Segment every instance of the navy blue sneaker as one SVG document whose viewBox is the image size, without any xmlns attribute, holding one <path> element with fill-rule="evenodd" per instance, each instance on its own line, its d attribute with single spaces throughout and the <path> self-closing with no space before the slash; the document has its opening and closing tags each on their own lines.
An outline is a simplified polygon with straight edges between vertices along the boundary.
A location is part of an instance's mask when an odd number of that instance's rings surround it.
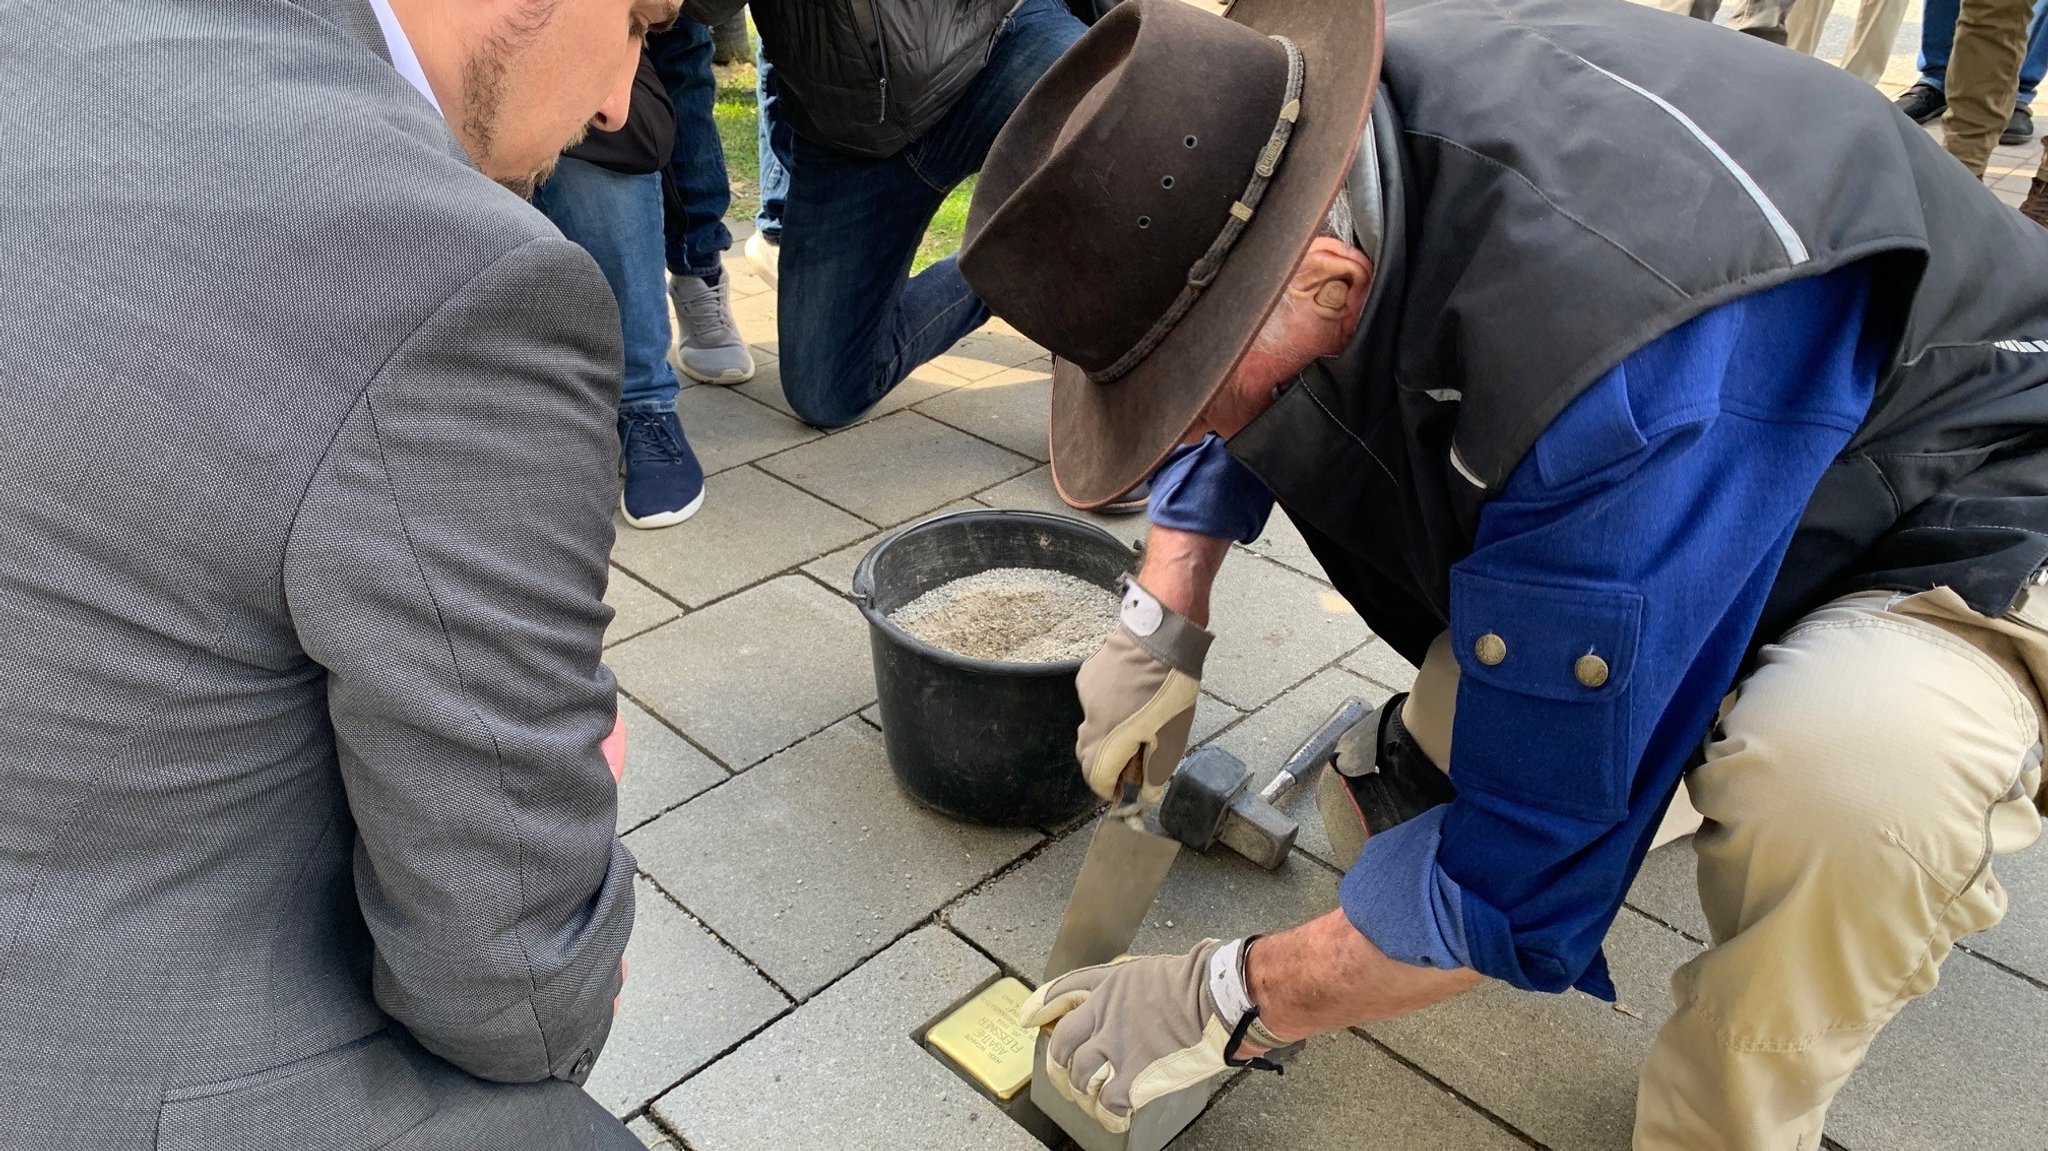
<svg viewBox="0 0 2048 1151">
<path fill-rule="evenodd" d="M 705 485 L 702 468 L 690 447 L 674 411 L 621 412 L 619 424 L 624 482 L 620 507 L 627 522 L 635 528 L 650 529 L 677 525 L 693 516 L 704 503 Z"/>
</svg>

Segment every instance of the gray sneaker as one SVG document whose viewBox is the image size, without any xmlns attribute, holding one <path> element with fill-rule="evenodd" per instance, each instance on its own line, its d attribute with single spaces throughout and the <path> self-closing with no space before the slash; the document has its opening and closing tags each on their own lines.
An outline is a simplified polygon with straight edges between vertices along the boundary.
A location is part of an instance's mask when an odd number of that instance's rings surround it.
<svg viewBox="0 0 2048 1151">
<path fill-rule="evenodd" d="M 672 276 L 669 291 L 680 326 L 680 339 L 675 359 L 677 367 L 693 380 L 709 384 L 732 385 L 746 382 L 755 375 L 755 362 L 733 319 L 729 301 L 730 279 L 724 277 L 716 287 L 695 276 Z"/>
</svg>

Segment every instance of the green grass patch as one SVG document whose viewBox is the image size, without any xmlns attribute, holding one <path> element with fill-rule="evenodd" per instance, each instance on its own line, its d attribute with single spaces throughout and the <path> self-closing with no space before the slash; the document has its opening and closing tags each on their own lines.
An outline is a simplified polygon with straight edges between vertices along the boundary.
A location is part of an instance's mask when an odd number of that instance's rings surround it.
<svg viewBox="0 0 2048 1151">
<path fill-rule="evenodd" d="M 756 104 L 756 69 L 750 62 L 718 66 L 714 116 L 723 147 L 732 194 L 729 216 L 735 220 L 750 220 L 759 210 L 758 110 Z M 916 272 L 958 250 L 975 182 L 971 176 L 948 195 L 931 222 L 912 265 Z"/>
</svg>

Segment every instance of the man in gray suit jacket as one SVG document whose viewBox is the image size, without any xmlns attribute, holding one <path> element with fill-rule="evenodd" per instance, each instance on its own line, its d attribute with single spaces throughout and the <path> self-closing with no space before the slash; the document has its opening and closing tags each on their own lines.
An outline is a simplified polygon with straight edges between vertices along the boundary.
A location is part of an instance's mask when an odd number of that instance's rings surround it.
<svg viewBox="0 0 2048 1151">
<path fill-rule="evenodd" d="M 579 1088 L 607 1037 L 632 912 L 633 861 L 614 838 L 615 788 L 599 745 L 614 725 L 614 682 L 599 660 L 617 463 L 618 316 L 598 268 L 516 195 L 585 124 L 619 127 L 643 30 L 672 16 L 672 4 L 645 0 L 102 0 L 82 5 L 0 4 L 0 188 L 0 798 L 0 1148 L 205 1151 L 611 1147 L 636 1143 Z"/>
</svg>

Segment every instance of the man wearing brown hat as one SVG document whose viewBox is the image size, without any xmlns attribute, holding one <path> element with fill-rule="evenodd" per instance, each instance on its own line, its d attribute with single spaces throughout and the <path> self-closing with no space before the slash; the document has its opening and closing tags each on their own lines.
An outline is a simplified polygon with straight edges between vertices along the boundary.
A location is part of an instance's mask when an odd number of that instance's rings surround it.
<svg viewBox="0 0 2048 1151">
<path fill-rule="evenodd" d="M 1064 975 L 1024 1005 L 1027 1025 L 1054 1022 L 1054 1082 L 1113 1128 L 1144 1102 L 1317 1033 L 1421 1009 L 1491 977 L 1526 989 L 1614 996 L 1600 945 L 1683 777 L 1706 822 L 1695 843 L 1714 946 L 1685 966 L 1638 1092 L 1637 1148 L 1816 1148 L 1829 1103 L 1885 1021 L 1932 986 L 1953 941 L 2003 916 L 1993 861 L 2038 837 L 2048 623 L 2048 237 L 1996 200 L 1878 94 L 1844 72 L 1650 8 L 1572 0 L 1423 0 L 1387 18 L 1358 0 L 1240 0 L 1223 20 L 1170 0 L 1126 0 L 1044 76 L 991 150 L 970 218 L 961 268 L 993 310 L 1054 352 L 1053 473 L 1064 497 L 1088 507 L 1154 473 L 1153 533 L 1115 634 L 1081 672 L 1083 768 L 1105 795 L 1135 770 L 1157 788 L 1184 750 L 1207 636 L 1208 588 L 1232 538 L 1253 536 L 1277 499 L 1344 596 L 1420 672 L 1415 688 L 1350 737 L 1317 797 L 1348 866 L 1337 911 L 1290 930 Z"/>
</svg>

